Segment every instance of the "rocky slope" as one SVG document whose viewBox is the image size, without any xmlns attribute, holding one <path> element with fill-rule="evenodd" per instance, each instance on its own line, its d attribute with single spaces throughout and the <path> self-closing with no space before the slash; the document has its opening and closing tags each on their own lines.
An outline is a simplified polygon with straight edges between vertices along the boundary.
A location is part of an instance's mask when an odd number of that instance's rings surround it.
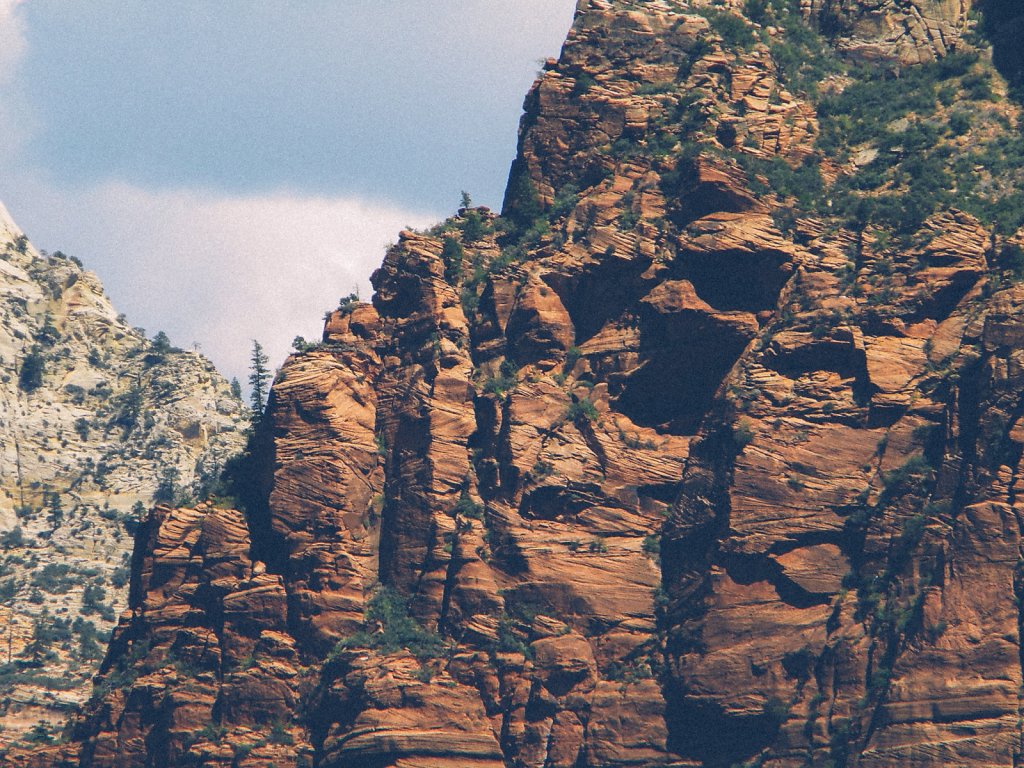
<svg viewBox="0 0 1024 768">
<path fill-rule="evenodd" d="M 225 460 L 243 446 L 244 410 L 209 362 L 197 354 L 174 349 L 162 336 L 154 343 L 116 314 L 96 277 L 70 257 L 38 253 L 0 206 L 0 558 L 0 611 L 4 624 L 0 647 L 0 744 L 20 735 L 41 720 L 57 726 L 87 697 L 109 633 L 126 602 L 129 558 L 135 529 L 156 495 L 185 499 L 218 475 Z"/>
<path fill-rule="evenodd" d="M 559 61 L 550 61 L 529 95 L 502 217 L 472 208 L 427 233 L 404 232 L 373 278 L 373 305 L 346 303 L 329 317 L 321 344 L 290 359 L 280 374 L 239 486 L 246 513 L 206 506 L 155 509 L 137 536 L 130 603 L 111 644 L 92 700 L 60 744 L 8 757 L 14 765 L 452 767 L 1018 765 L 1021 749 L 1021 426 L 1024 246 L 1019 108 L 1007 97 L 967 0 L 698 2 L 583 0 Z"/>
</svg>

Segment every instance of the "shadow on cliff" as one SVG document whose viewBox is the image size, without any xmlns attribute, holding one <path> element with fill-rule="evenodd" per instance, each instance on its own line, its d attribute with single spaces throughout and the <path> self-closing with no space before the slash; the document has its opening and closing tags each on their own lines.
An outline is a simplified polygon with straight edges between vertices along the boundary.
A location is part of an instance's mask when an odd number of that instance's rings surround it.
<svg viewBox="0 0 1024 768">
<path fill-rule="evenodd" d="M 1009 81 L 1012 96 L 1019 102 L 1024 102 L 1024 41 L 1024 4 L 1019 0 L 980 0 L 978 7 L 982 14 L 981 30 L 993 46 L 993 61 L 998 70 Z"/>
</svg>

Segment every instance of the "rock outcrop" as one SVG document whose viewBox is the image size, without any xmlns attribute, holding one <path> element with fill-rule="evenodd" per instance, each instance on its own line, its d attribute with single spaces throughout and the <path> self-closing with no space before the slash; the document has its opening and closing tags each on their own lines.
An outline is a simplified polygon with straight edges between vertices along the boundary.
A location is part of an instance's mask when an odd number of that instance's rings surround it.
<svg viewBox="0 0 1024 768">
<path fill-rule="evenodd" d="M 114 311 L 97 278 L 72 257 L 38 252 L 0 206 L 0 555 L 0 615 L 4 622 L 0 679 L 0 745 L 43 723 L 58 729 L 69 713 L 86 701 L 109 634 L 126 602 L 133 532 L 157 494 L 173 500 L 197 493 L 201 486 L 217 479 L 226 459 L 243 448 L 246 413 L 226 382 L 201 355 L 173 348 L 164 335 L 151 340 Z"/>
<path fill-rule="evenodd" d="M 471 208 L 426 233 L 404 232 L 373 277 L 373 305 L 345 305 L 329 316 L 321 345 L 289 359 L 275 385 L 253 452 L 245 513 L 208 507 L 154 510 L 137 540 L 130 608 L 122 617 L 91 701 L 62 744 L 9 756 L 15 765 L 146 766 L 152 765 L 587 768 L 618 766 L 1015 766 L 1020 760 L 1021 619 L 1021 362 L 1024 250 L 1018 106 L 1007 100 L 960 2 L 623 2 L 584 0 L 560 59 L 549 63 L 529 94 L 502 216 Z"/>
</svg>

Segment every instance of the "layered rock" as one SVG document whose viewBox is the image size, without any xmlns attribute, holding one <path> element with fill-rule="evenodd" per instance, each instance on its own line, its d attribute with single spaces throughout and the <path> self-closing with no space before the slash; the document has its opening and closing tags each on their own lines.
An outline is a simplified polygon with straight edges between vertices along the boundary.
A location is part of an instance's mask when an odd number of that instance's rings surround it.
<svg viewBox="0 0 1024 768">
<path fill-rule="evenodd" d="M 254 453 L 246 514 L 209 508 L 154 511 L 138 542 L 130 613 L 122 618 L 94 699 L 64 745 L 14 757 L 27 765 L 175 765 L 490 766 L 1015 765 L 1019 760 L 1021 533 L 1017 496 L 1024 437 L 1020 419 L 1021 199 L 1007 124 L 1020 118 L 988 64 L 968 51 L 961 3 L 641 3 L 584 1 L 559 61 L 550 61 L 529 95 L 502 217 L 471 208 L 426 233 L 404 232 L 374 276 L 373 305 L 346 305 L 329 316 L 321 345 L 289 359 L 275 385 Z M 874 77 L 860 63 L 871 56 L 905 67 L 901 82 Z M 200 669 L 176 667 L 179 651 Z"/>
</svg>

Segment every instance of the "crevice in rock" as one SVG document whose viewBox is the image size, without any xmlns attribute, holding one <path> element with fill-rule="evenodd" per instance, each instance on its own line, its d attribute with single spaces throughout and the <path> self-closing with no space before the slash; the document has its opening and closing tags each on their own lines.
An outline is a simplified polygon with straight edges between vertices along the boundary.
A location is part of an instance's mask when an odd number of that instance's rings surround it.
<svg viewBox="0 0 1024 768">
<path fill-rule="evenodd" d="M 786 539 L 776 541 L 768 548 L 768 554 L 775 555 L 783 555 L 798 549 L 825 544 L 840 546 L 843 537 L 841 533 L 833 531 L 822 530 L 820 531 L 807 531 L 789 535 Z"/>
<path fill-rule="evenodd" d="M 753 336 L 740 327 L 716 321 L 714 317 L 696 312 L 683 312 L 665 316 L 651 310 L 642 313 L 640 354 L 644 361 L 634 372 L 610 389 L 615 407 L 637 425 L 654 428 L 667 434 L 686 435 L 696 434 L 722 382 Z"/>
<path fill-rule="evenodd" d="M 792 274 L 790 254 L 782 251 L 765 250 L 754 253 L 739 250 L 707 252 L 681 251 L 673 264 L 674 276 L 691 282 L 700 298 L 719 311 L 738 311 L 755 312 L 774 309 L 780 293 Z"/>
<path fill-rule="evenodd" d="M 781 566 L 765 555 L 749 555 L 733 553 L 721 553 L 720 562 L 732 580 L 741 585 L 748 585 L 760 582 L 770 583 L 782 601 L 796 608 L 802 609 L 831 604 L 832 594 L 809 592 L 785 575 Z"/>
<path fill-rule="evenodd" d="M 844 338 L 835 333 L 830 337 L 819 339 L 810 338 L 807 343 L 792 347 L 785 347 L 774 341 L 770 343 L 763 357 L 764 365 L 791 378 L 818 371 L 832 371 L 844 378 L 852 380 L 852 394 L 855 403 L 864 407 L 870 402 L 872 386 L 869 380 L 866 356 L 863 349 L 858 349 L 854 343 L 852 332 L 844 331 L 848 338 Z"/>
<path fill-rule="evenodd" d="M 751 716 L 732 716 L 725 713 L 719 704 L 709 701 L 699 701 L 685 691 L 674 690 L 670 687 L 666 691 L 666 719 L 669 730 L 668 748 L 670 752 L 699 761 L 706 768 L 730 768 L 752 758 L 775 741 L 779 735 L 781 723 L 768 713 Z"/>
<path fill-rule="evenodd" d="M 550 273 L 544 276 L 545 282 L 555 290 L 571 318 L 576 332 L 576 344 L 581 345 L 597 333 L 609 322 L 621 316 L 636 305 L 654 284 L 654 279 L 643 275 L 651 266 L 650 258 L 636 257 L 627 260 L 611 253 L 595 256 L 596 261 L 581 272 L 573 275 Z"/>
<path fill-rule="evenodd" d="M 908 325 L 918 323 L 928 319 L 932 319 L 941 322 L 949 317 L 957 308 L 962 300 L 979 282 L 987 279 L 984 275 L 979 278 L 977 273 L 973 271 L 963 271 L 952 277 L 948 283 L 926 294 L 917 310 L 903 317 L 904 322 Z"/>
<path fill-rule="evenodd" d="M 571 483 L 564 485 L 545 485 L 529 490 L 523 494 L 519 508 L 519 513 L 522 517 L 549 520 L 571 519 L 588 509 L 601 502 L 602 498 L 599 494 L 600 488 Z"/>
</svg>

